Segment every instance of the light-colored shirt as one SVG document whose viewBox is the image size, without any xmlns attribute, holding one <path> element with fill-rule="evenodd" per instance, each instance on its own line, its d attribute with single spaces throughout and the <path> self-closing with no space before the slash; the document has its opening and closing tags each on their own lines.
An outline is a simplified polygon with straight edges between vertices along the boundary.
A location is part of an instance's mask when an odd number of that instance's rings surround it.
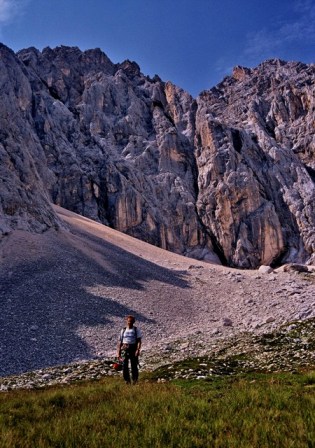
<svg viewBox="0 0 315 448">
<path fill-rule="evenodd" d="M 125 330 L 123 329 L 121 330 L 120 337 L 120 341 L 124 344 L 136 344 L 137 340 L 135 339 L 143 337 L 142 336 L 141 330 L 137 327 L 137 330 L 136 331 L 134 327 L 130 329 L 126 328 Z"/>
</svg>

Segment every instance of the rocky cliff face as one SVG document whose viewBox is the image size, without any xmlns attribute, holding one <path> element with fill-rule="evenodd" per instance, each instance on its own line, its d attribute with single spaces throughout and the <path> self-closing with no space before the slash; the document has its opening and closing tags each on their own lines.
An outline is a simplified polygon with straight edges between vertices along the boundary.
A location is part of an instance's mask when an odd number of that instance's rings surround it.
<svg viewBox="0 0 315 448">
<path fill-rule="evenodd" d="M 305 260 L 314 252 L 315 244 L 314 184 L 315 114 L 314 92 L 315 66 L 307 66 L 300 63 L 287 63 L 277 60 L 267 62 L 252 70 L 239 67 L 235 68 L 232 77 L 227 78 L 216 87 L 199 95 L 196 122 L 196 155 L 199 172 L 199 196 L 197 202 L 198 212 L 205 226 L 211 230 L 229 263 L 243 267 L 255 266 L 259 263 L 268 264 L 276 261 Z"/>
<path fill-rule="evenodd" d="M 44 181 L 49 178 L 46 168 L 46 157 L 44 151 L 33 127 L 32 112 L 33 95 L 27 72 L 24 66 L 16 57 L 12 51 L 0 45 L 0 237 L 7 234 L 13 228 L 20 228 L 37 232 L 43 231 L 53 226 L 58 226 L 57 220 L 50 206 L 49 199 Z"/>
<path fill-rule="evenodd" d="M 41 231 L 59 224 L 50 207 L 50 201 L 166 249 L 196 257 L 243 267 L 255 267 L 261 264 L 309 260 L 314 252 L 314 181 L 315 177 L 314 138 L 314 66 L 276 61 L 269 61 L 252 70 L 239 67 L 217 87 L 203 93 L 195 100 L 180 88 L 164 82 L 157 76 L 152 79 L 143 75 L 136 63 L 128 61 L 115 65 L 99 49 L 82 52 L 78 48 L 61 47 L 39 51 L 33 48 L 22 50 L 16 55 L 3 45 L 0 49 L 0 133 L 1 180 L 0 201 L 0 230 L 3 235 L 13 228 L 26 228 L 32 231 Z"/>
</svg>

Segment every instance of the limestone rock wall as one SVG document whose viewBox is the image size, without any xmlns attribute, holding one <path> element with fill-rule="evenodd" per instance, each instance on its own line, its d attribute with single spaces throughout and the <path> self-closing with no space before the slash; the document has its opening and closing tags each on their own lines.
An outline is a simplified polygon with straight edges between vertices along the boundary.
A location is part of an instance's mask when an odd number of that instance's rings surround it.
<svg viewBox="0 0 315 448">
<path fill-rule="evenodd" d="M 5 235 L 12 229 L 28 230 L 38 232 L 42 232 L 52 227 L 58 227 L 58 221 L 50 205 L 48 195 L 42 177 L 46 160 L 43 149 L 36 135 L 33 131 L 32 108 L 32 89 L 25 68 L 17 59 L 13 52 L 6 47 L 0 44 L 0 236 Z"/>
<path fill-rule="evenodd" d="M 33 48 L 19 52 L 18 57 L 30 73 L 30 83 L 35 103 L 33 120 L 35 133 L 41 144 L 47 161 L 47 169 L 43 177 L 52 201 L 57 204 L 100 221 L 117 229 L 169 250 L 213 260 L 218 260 L 213 250 L 211 240 L 203 228 L 196 211 L 196 194 L 197 172 L 193 147 L 194 117 L 191 106 L 193 99 L 186 93 L 169 83 L 165 84 L 157 76 L 153 80 L 143 75 L 136 63 L 128 61 L 114 66 L 100 50 L 82 52 L 76 48 L 60 47 L 54 50 L 44 49 L 42 53 Z"/>
<path fill-rule="evenodd" d="M 276 264 L 291 261 L 312 261 L 314 250 L 314 183 L 315 177 L 314 66 L 276 60 L 268 61 L 253 69 L 238 67 L 216 87 L 200 94 L 196 99 L 170 82 L 163 82 L 157 75 L 152 79 L 142 74 L 137 64 L 128 60 L 114 65 L 100 49 L 84 51 L 71 47 L 46 48 L 41 52 L 34 48 L 25 49 L 16 54 L 3 45 L 0 49 L 0 183 L 0 234 L 4 235 L 13 228 L 26 228 L 32 231 L 43 231 L 59 224 L 50 206 L 52 202 L 164 248 L 195 257 L 251 269 L 261 264 Z"/>
<path fill-rule="evenodd" d="M 249 267 L 281 261 L 306 261 L 314 252 L 315 243 L 314 174 L 314 146 L 315 142 L 314 111 L 314 80 L 315 68 L 298 63 L 287 63 L 273 59 L 252 70 L 238 67 L 234 70 L 233 75 L 211 90 L 202 93 L 198 99 L 198 110 L 196 120 L 196 154 L 199 171 L 199 184 L 198 211 L 205 226 L 211 229 L 224 256 L 230 265 Z"/>
</svg>

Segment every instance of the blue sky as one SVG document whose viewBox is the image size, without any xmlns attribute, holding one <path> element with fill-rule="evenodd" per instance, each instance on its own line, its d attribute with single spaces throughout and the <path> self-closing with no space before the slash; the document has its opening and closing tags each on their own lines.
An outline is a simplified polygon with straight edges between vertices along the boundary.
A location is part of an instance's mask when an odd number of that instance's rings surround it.
<svg viewBox="0 0 315 448">
<path fill-rule="evenodd" d="M 315 37 L 315 0 L 0 0 L 0 40 L 15 51 L 32 46 L 41 50 L 47 46 L 54 47 L 60 45 L 78 46 L 82 50 L 98 47 L 102 49 L 114 63 L 127 59 L 134 60 L 140 65 L 142 73 L 152 76 L 157 73 L 164 81 L 169 80 L 188 91 L 194 96 L 218 83 L 237 65 L 253 67 L 267 59 L 276 58 L 314 63 Z"/>
</svg>

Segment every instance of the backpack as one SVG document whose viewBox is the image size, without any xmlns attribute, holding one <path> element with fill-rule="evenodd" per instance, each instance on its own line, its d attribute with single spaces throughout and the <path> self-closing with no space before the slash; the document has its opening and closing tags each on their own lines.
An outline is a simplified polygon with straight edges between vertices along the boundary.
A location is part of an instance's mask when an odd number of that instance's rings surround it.
<svg viewBox="0 0 315 448">
<path fill-rule="evenodd" d="M 125 328 L 124 326 L 123 331 L 121 335 L 121 338 L 120 339 L 122 344 L 123 340 L 124 334 L 127 328 L 126 326 Z M 134 331 L 135 335 L 136 343 L 138 338 L 137 335 L 137 327 L 135 326 L 133 326 Z"/>
</svg>

